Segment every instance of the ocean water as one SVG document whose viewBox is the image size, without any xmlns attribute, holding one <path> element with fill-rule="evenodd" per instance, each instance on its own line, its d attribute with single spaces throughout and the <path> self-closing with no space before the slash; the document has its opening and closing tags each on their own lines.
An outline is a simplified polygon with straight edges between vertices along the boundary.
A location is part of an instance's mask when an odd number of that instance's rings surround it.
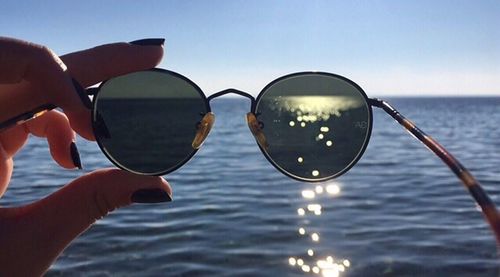
<svg viewBox="0 0 500 277">
<path fill-rule="evenodd" d="M 212 101 L 212 107 L 217 119 L 213 130 L 201 150 L 181 169 L 166 176 L 174 191 L 174 201 L 167 204 L 135 205 L 115 211 L 97 223 L 68 247 L 51 268 L 46 276 L 451 276 L 498 276 L 500 267 L 494 238 L 478 209 L 460 182 L 443 163 L 380 109 L 374 109 L 374 124 L 371 139 L 364 156 L 348 173 L 332 181 L 312 184 L 295 181 L 278 172 L 262 155 L 245 123 L 245 116 L 250 104 L 246 99 L 223 98 Z M 389 98 L 390 103 L 448 149 L 475 175 L 496 204 L 500 204 L 500 98 Z M 61 169 L 51 160 L 45 141 L 34 138 L 17 157 L 11 187 L 0 201 L 1 206 L 14 206 L 28 203 L 54 192 L 64 184 L 86 172 L 111 165 L 95 144 L 82 140 L 77 141 L 85 171 L 70 171 Z"/>
</svg>

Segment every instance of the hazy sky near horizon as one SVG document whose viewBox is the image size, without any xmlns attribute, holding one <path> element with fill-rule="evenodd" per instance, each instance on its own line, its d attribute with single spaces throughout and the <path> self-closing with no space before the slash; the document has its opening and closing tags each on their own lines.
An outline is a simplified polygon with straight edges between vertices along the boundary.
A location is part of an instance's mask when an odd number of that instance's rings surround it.
<svg viewBox="0 0 500 277">
<path fill-rule="evenodd" d="M 241 89 L 256 95 L 267 83 L 282 75 L 298 71 L 316 70 L 331 72 L 346 76 L 359 84 L 370 95 L 500 95 L 500 1 L 445 0 L 430 1 L 210 1 L 16 1 L 3 1 L 0 13 L 0 35 L 19 38 L 46 45 L 61 54 L 110 42 L 125 41 L 151 37 L 166 37 L 166 54 L 160 66 L 181 73 L 195 82 L 208 94 L 230 87 Z"/>
</svg>

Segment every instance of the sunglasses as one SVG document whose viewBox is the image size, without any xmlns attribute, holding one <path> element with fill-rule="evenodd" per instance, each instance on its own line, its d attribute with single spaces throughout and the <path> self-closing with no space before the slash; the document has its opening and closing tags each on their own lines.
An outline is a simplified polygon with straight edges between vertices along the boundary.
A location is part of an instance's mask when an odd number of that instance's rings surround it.
<svg viewBox="0 0 500 277">
<path fill-rule="evenodd" d="M 130 73 L 102 82 L 99 87 L 87 89 L 87 93 L 93 96 L 92 121 L 93 132 L 100 149 L 117 167 L 137 174 L 150 175 L 162 175 L 175 171 L 191 159 L 206 139 L 215 121 L 215 116 L 211 111 L 210 102 L 217 97 L 228 94 L 237 94 L 251 99 L 251 109 L 246 116 L 248 126 L 264 156 L 278 170 L 289 177 L 300 181 L 313 182 L 325 181 L 342 175 L 355 165 L 364 153 L 370 138 L 372 127 L 372 107 L 383 109 L 417 139 L 423 143 L 445 163 L 464 184 L 482 211 L 500 243 L 500 218 L 495 206 L 480 185 L 465 167 L 435 140 L 426 134 L 385 101 L 368 97 L 361 87 L 349 79 L 336 74 L 321 72 L 303 72 L 290 74 L 279 78 L 266 85 L 256 98 L 245 92 L 234 89 L 227 89 L 206 97 L 202 90 L 193 82 L 184 76 L 169 70 L 155 68 L 149 70 Z M 56 106 L 48 104 L 0 124 L 0 130 L 19 124 L 42 114 Z"/>
</svg>

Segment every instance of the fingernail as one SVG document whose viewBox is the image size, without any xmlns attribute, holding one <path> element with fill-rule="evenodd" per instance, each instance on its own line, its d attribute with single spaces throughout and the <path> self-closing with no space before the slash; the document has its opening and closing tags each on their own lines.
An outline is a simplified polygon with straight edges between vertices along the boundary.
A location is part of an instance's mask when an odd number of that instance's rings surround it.
<svg viewBox="0 0 500 277">
<path fill-rule="evenodd" d="M 161 38 L 148 38 L 150 39 L 146 39 L 136 40 L 128 43 L 130 43 L 131 44 L 145 46 L 160 46 L 164 45 L 165 39 Z"/>
<path fill-rule="evenodd" d="M 142 189 L 133 193 L 131 197 L 132 202 L 139 203 L 153 203 L 168 202 L 172 201 L 172 199 L 170 195 L 165 191 L 161 189 Z"/>
<path fill-rule="evenodd" d="M 76 146 L 75 142 L 72 142 L 70 145 L 70 151 L 72 160 L 74 164 L 77 168 L 81 170 L 82 168 L 82 166 L 79 153 Z"/>
<path fill-rule="evenodd" d="M 89 108 L 87 109 L 92 109 L 92 104 L 90 99 L 87 94 L 85 90 L 76 80 L 72 78 L 72 82 L 77 93 L 85 107 Z"/>
</svg>

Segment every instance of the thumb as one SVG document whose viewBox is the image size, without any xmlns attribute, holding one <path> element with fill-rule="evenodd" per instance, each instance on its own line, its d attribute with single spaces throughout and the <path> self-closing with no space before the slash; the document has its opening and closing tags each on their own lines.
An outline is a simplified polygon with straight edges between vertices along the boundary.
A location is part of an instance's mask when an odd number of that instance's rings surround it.
<svg viewBox="0 0 500 277">
<path fill-rule="evenodd" d="M 161 177 L 155 176 L 143 176 L 116 169 L 102 169 L 80 177 L 58 191 L 43 199 L 27 206 L 15 209 L 9 213 L 5 213 L 11 220 L 3 220 L 6 243 L 0 238 L 2 249 L 0 253 L 0 261 L 7 258 L 9 267 L 13 266 L 17 275 L 26 269 L 29 276 L 43 274 L 69 243 L 96 221 L 115 209 L 135 202 L 144 203 L 154 203 L 171 201 L 171 189 L 167 182 Z M 2 253 L 10 253 L 4 258 Z M 0 268 L 1 273 L 7 268 Z M 31 266 L 22 266 L 27 264 Z"/>
</svg>

